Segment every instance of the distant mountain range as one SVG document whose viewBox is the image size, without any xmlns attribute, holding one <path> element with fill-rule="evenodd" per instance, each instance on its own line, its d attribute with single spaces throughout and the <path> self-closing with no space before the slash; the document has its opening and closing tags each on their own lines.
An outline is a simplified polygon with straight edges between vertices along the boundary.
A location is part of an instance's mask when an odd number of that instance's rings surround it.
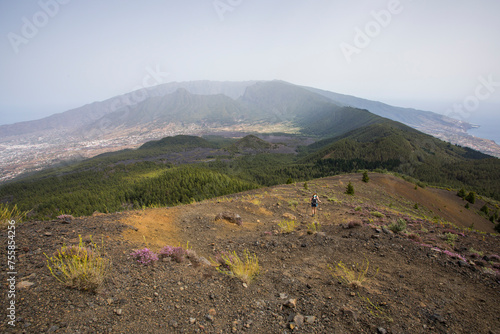
<svg viewBox="0 0 500 334">
<path fill-rule="evenodd" d="M 90 104 L 38 120 L 0 126 L 0 173 L 12 173 L 15 168 L 27 170 L 31 167 L 58 162 L 69 158 L 88 157 L 104 152 L 137 146 L 151 140 L 181 134 L 199 135 L 220 132 L 293 132 L 321 139 L 340 135 L 364 126 L 380 123 L 386 118 L 402 123 L 438 138 L 475 149 L 500 158 L 500 147 L 491 141 L 473 137 L 467 134 L 470 124 L 431 112 L 390 106 L 382 103 L 308 87 L 303 87 L 280 81 L 217 82 L 209 81 L 194 81 L 190 82 L 174 82 L 144 89 Z M 34 149 L 38 150 L 31 166 L 26 156 L 32 154 Z"/>
<path fill-rule="evenodd" d="M 47 137 L 60 137 L 67 140 L 97 140 L 113 132 L 133 129 L 140 125 L 158 127 L 167 123 L 196 124 L 229 125 L 259 121 L 272 123 L 288 121 L 312 112 L 316 117 L 330 107 L 348 106 L 367 110 L 374 114 L 397 121 L 447 141 L 476 149 L 489 154 L 499 155 L 491 146 L 491 142 L 480 140 L 468 135 L 466 131 L 471 128 L 471 124 L 431 112 L 391 106 L 383 103 L 308 87 L 302 87 L 279 81 L 214 82 L 210 81 L 194 81 L 192 82 L 174 82 L 144 89 L 90 104 L 42 119 L 0 126 L 0 141 L 31 138 L 42 140 Z"/>
</svg>

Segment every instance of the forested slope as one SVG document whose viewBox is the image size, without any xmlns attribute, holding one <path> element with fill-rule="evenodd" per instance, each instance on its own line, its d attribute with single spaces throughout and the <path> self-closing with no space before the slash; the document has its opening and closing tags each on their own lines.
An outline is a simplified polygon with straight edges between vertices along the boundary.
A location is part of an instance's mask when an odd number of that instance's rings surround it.
<svg viewBox="0 0 500 334">
<path fill-rule="evenodd" d="M 301 160 L 303 162 L 314 162 L 327 168 L 339 168 L 344 170 L 350 168 L 384 168 L 404 174 L 434 185 L 450 187 L 468 187 L 487 196 L 498 199 L 500 195 L 500 159 L 495 158 L 473 150 L 450 144 L 393 121 L 387 121 L 357 129 L 340 136 L 317 142 L 309 147 L 312 153 Z"/>
<path fill-rule="evenodd" d="M 396 122 L 375 118 L 376 122 L 299 149 L 297 154 L 274 153 L 272 145 L 255 136 L 249 136 L 239 140 L 220 139 L 214 137 L 210 140 L 192 136 L 177 136 L 147 143 L 138 149 L 105 154 L 77 164 L 52 169 L 0 186 L 0 202 L 18 206 L 21 210 L 31 210 L 31 217 L 42 218 L 53 217 L 60 214 L 89 215 L 95 211 L 112 212 L 151 206 L 166 206 L 186 203 L 260 187 L 307 180 L 344 173 L 354 172 L 361 169 L 396 172 L 431 185 L 474 191 L 481 195 L 500 200 L 500 160 L 472 150 L 447 143 Z"/>
</svg>

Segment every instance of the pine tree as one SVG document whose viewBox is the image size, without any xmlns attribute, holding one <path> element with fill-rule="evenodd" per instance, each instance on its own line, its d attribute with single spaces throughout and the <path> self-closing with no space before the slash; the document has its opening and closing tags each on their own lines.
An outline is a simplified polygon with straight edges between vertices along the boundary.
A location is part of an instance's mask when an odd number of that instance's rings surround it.
<svg viewBox="0 0 500 334">
<path fill-rule="evenodd" d="M 469 193 L 465 198 L 469 203 L 474 204 L 476 199 L 476 193 L 474 192 L 469 192 Z"/>
<path fill-rule="evenodd" d="M 349 195 L 354 195 L 354 188 L 352 184 L 350 183 L 352 182 L 349 182 L 346 188 L 346 192 L 345 193 Z"/>
<path fill-rule="evenodd" d="M 370 179 L 367 172 L 365 171 L 363 174 L 362 181 L 366 183 L 370 180 Z"/>
</svg>

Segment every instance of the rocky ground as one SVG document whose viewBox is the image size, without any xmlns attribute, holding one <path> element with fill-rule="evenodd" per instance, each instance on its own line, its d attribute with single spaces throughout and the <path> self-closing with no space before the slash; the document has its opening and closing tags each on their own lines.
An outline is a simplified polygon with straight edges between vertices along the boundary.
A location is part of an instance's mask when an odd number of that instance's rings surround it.
<svg viewBox="0 0 500 334">
<path fill-rule="evenodd" d="M 271 187 L 188 205 L 112 214 L 101 214 L 69 220 L 25 222 L 16 226 L 16 251 L 15 327 L 5 315 L 0 324 L 0 331 L 6 333 L 500 333 L 500 256 L 499 236 L 491 233 L 493 225 L 475 212 L 478 208 L 465 209 L 463 201 L 451 191 L 416 187 L 412 184 L 388 175 L 370 174 L 371 182 L 361 183 L 361 175 L 345 175 L 308 182 L 306 191 L 303 183 Z M 85 242 L 102 240 L 106 258 L 112 262 L 107 281 L 94 293 L 65 287 L 50 274 L 44 253 L 50 256 L 64 245 L 78 245 L 80 234 Z M 246 250 L 258 257 L 260 273 L 254 281 L 247 283 L 219 272 L 214 265 L 203 260 L 215 259 L 219 253 L 233 251 L 241 256 Z M 197 254 L 179 263 L 167 257 L 146 265 L 138 263 L 130 254 L 135 250 L 147 247 L 156 252 L 166 245 L 188 247 Z M 2 282 L 7 286 L 7 230 L 0 231 L 2 243 Z M 313 191 L 318 193 L 322 202 L 318 214 L 311 218 L 308 200 Z M 223 211 L 241 216 L 242 225 L 214 218 Z M 297 227 L 292 233 L 282 233 L 278 224 L 286 219 L 296 221 Z M 406 231 L 394 233 L 387 227 L 399 219 L 406 221 Z M 9 302 L 8 289 L 2 289 L 1 297 L 4 315 Z M 343 194 L 349 180 L 354 186 L 355 196 Z M 358 282 L 345 282 L 350 274 L 355 274 Z M 311 222 L 320 226 L 318 231 L 311 231 Z M 472 225 L 483 232 L 466 229 Z"/>
</svg>

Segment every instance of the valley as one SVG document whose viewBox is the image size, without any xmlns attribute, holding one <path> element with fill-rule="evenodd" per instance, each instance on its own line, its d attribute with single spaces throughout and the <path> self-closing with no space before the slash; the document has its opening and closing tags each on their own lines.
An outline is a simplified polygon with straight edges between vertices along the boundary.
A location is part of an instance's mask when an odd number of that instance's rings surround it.
<svg viewBox="0 0 500 334">
<path fill-rule="evenodd" d="M 251 133 L 298 133 L 299 129 L 286 124 L 241 124 L 230 126 L 211 127 L 194 125 L 169 124 L 161 128 L 155 129 L 146 129 L 142 127 L 128 129 L 120 133 L 104 136 L 99 139 L 88 140 L 61 138 L 56 135 L 29 139 L 16 139 L 0 144 L 0 183 L 17 177 L 24 174 L 30 174 L 50 167 L 70 164 L 79 161 L 97 156 L 101 154 L 128 149 L 135 149 L 148 141 L 161 139 L 168 136 L 185 135 L 214 135 L 225 136 L 229 138 L 239 138 Z"/>
</svg>

